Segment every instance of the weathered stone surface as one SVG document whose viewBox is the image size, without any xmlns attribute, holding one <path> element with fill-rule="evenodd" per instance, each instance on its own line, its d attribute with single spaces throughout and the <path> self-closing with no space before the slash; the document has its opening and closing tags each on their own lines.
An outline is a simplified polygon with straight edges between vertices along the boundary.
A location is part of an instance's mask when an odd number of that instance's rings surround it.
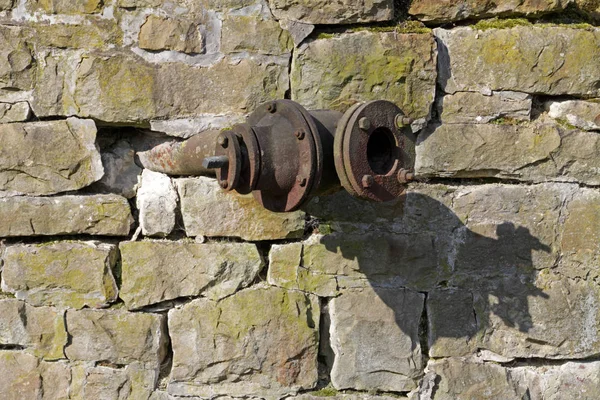
<svg viewBox="0 0 600 400">
<path fill-rule="evenodd" d="M 198 26 L 190 21 L 172 19 L 153 15 L 149 15 L 144 23 L 141 27 L 139 35 L 139 47 L 143 49 L 154 51 L 167 50 L 172 50 L 187 53 L 201 53 L 203 49 L 203 40 Z"/>
<path fill-rule="evenodd" d="M 0 303 L 0 345 L 25 346 L 25 351 L 39 357 L 50 360 L 65 358 L 63 350 L 67 342 L 67 334 L 64 322 L 64 312 L 50 307 L 33 307 L 21 301 L 14 299 L 2 299 Z"/>
<path fill-rule="evenodd" d="M 314 387 L 317 381 L 317 357 L 318 347 L 319 305 L 316 297 L 276 288 L 257 287 L 240 292 L 218 302 L 203 299 L 199 299 L 169 312 L 169 328 L 174 352 L 171 379 L 168 388 L 170 395 L 210 397 L 221 395 L 238 396 L 279 396 Z"/>
<path fill-rule="evenodd" d="M 294 53 L 291 77 L 292 98 L 309 109 L 327 109 L 332 108 L 344 110 L 357 101 L 377 100 L 389 100 L 394 102 L 406 113 L 415 119 L 425 118 L 429 115 L 435 92 L 436 68 L 436 50 L 434 38 L 430 33 L 416 34 L 397 34 L 393 32 L 357 32 L 329 38 L 317 39 L 303 45 Z"/>
<path fill-rule="evenodd" d="M 71 378 L 69 369 L 66 363 L 58 362 L 48 362 L 40 361 L 32 355 L 17 351 L 0 350 L 0 385 L 0 389 L 3 399 L 12 400 L 34 399 L 47 400 L 61 400 L 69 398 L 69 383 Z"/>
<path fill-rule="evenodd" d="M 14 0 L 0 0 L 0 11 L 13 9 L 12 8 L 14 3 Z"/>
<path fill-rule="evenodd" d="M 458 91 L 470 91 L 483 92 L 508 90 L 529 93 L 542 93 L 552 95 L 577 95 L 589 97 L 600 97 L 600 64 L 594 61 L 600 57 L 600 29 L 576 29 L 555 26 L 549 27 L 518 26 L 510 29 L 491 29 L 483 31 L 467 27 L 449 30 L 438 29 L 434 31 L 439 43 L 439 70 L 438 83 L 446 93 L 454 93 Z"/>
<path fill-rule="evenodd" d="M 129 204 L 125 198 L 115 195 L 104 195 L 74 196 L 70 195 L 57 197 L 16 197 L 0 198 L 0 236 L 6 237 L 23 236 L 89 234 L 113 236 L 128 236 L 133 220 Z"/>
<path fill-rule="evenodd" d="M 93 364 L 80 363 L 73 367 L 73 381 L 71 387 L 71 394 L 72 398 L 84 399 L 112 399 L 116 400 L 137 399 L 148 399 L 150 396 L 156 384 L 157 378 L 157 371 L 150 369 L 146 369 L 138 363 L 133 363 L 122 368 L 118 368 L 108 365 L 93 366 Z"/>
<path fill-rule="evenodd" d="M 32 52 L 28 45 L 28 41 L 31 37 L 31 30 L 17 26 L 0 25 L 0 88 L 4 88 L 24 90 L 29 90 L 33 88 L 35 76 L 35 61 L 33 57 Z"/>
<path fill-rule="evenodd" d="M 452 95 L 446 95 L 438 105 L 438 115 L 442 123 L 488 123 L 499 119 L 520 120 L 530 120 L 532 104 L 532 98 L 529 94 L 514 92 L 495 92 L 490 96 L 486 96 L 479 93 L 469 92 L 459 92 Z"/>
<path fill-rule="evenodd" d="M 278 23 L 271 19 L 262 20 L 258 17 L 250 16 L 229 16 L 223 21 L 221 50 L 225 53 L 244 52 L 242 51 L 254 52 L 262 54 L 271 54 L 278 55 L 289 53 L 293 46 L 292 38 L 288 32 L 282 29 Z"/>
<path fill-rule="evenodd" d="M 600 130 L 600 102 L 592 101 L 571 100 L 567 101 L 551 101 L 546 106 L 549 111 L 549 116 L 556 119 L 563 120 L 576 127 L 587 131 Z"/>
<path fill-rule="evenodd" d="M 287 62 L 277 59 L 255 59 L 231 60 L 226 58 L 209 67 L 198 67 L 180 63 L 151 64 L 138 57 L 119 54 L 111 56 L 83 56 L 75 54 L 48 54 L 38 72 L 38 78 L 32 106 L 36 116 L 75 115 L 115 123 L 148 125 L 149 120 L 186 117 L 204 114 L 247 113 L 264 101 L 283 97 L 289 85 L 288 79 Z"/>
<path fill-rule="evenodd" d="M 62 121 L 4 124 L 0 125 L 0 185 L 0 190 L 22 194 L 44 195 L 80 189 L 100 179 L 104 173 L 99 153 L 95 144 L 96 134 L 96 127 L 93 121 L 70 118 Z"/>
<path fill-rule="evenodd" d="M 101 158 L 104 169 L 104 176 L 97 182 L 93 185 L 93 189 L 97 189 L 99 191 L 113 193 L 121 195 L 127 198 L 131 198 L 135 197 L 138 183 L 138 179 L 143 170 L 135 162 L 135 151 L 130 142 L 124 139 L 116 141 L 113 145 L 106 149 L 102 149 L 101 154 Z"/>
<path fill-rule="evenodd" d="M 245 240 L 269 240 L 301 237 L 304 230 L 304 213 L 299 211 L 291 213 L 273 213 L 263 208 L 249 195 L 243 196 L 233 193 L 224 192 L 214 179 L 202 177 L 198 178 L 191 178 L 175 179 L 181 203 L 181 211 L 186 232 L 188 236 L 208 236 L 215 237 L 228 236 L 239 237 Z"/>
<path fill-rule="evenodd" d="M 438 265 L 437 252 L 433 245 L 433 237 L 429 234 L 392 234 L 372 233 L 350 234 L 315 235 L 303 243 L 296 243 L 284 245 L 274 245 L 271 251 L 268 277 L 269 283 L 291 289 L 296 289 L 328 297 L 337 295 L 341 289 L 367 286 L 371 284 L 396 287 L 405 286 L 426 290 L 434 286 L 438 276 Z"/>
<path fill-rule="evenodd" d="M 595 278 L 600 275 L 598 267 L 598 259 L 600 255 L 598 248 L 600 233 L 600 195 L 596 190 L 588 189 L 579 189 L 568 203 L 563 211 L 562 228 L 562 234 L 560 239 L 561 257 L 558 264 L 560 274 L 573 279 Z"/>
<path fill-rule="evenodd" d="M 29 117 L 31 113 L 30 107 L 27 102 L 20 102 L 12 104 L 10 103 L 0 103 L 0 124 L 16 122 L 21 122 L 26 121 Z"/>
<path fill-rule="evenodd" d="M 306 0 L 269 0 L 271 10 L 277 19 L 285 19 L 299 21 L 311 24 L 340 24 L 366 22 L 385 21 L 392 20 L 394 16 L 394 2 L 391 0 L 370 0 L 362 2 L 346 1 L 333 2 L 325 0 L 312 1 Z"/>
<path fill-rule="evenodd" d="M 141 242 L 127 242 L 120 245 L 122 261 L 122 283 L 120 295 L 130 309 L 181 297 L 203 295 L 211 299 L 216 300 L 232 294 L 237 290 L 250 284 L 263 267 L 264 263 L 255 245 L 247 243 L 219 243 L 203 244 L 188 242 L 143 241 Z"/>
<path fill-rule="evenodd" d="M 118 0 L 118 6 L 124 8 L 129 8 L 156 7 L 162 4 L 164 0 Z"/>
<path fill-rule="evenodd" d="M 117 299 L 117 287 L 112 271 L 117 259 L 117 246 L 93 242 L 54 242 L 38 245 L 8 245 L 3 255 L 4 265 L 2 279 L 2 290 L 15 294 L 17 298 L 22 299 L 34 305 L 52 305 L 66 307 L 81 308 L 85 306 L 94 307 L 103 307 Z"/>
<path fill-rule="evenodd" d="M 44 25 L 40 24 L 35 26 L 36 35 L 35 38 L 36 43 L 42 46 L 61 48 L 88 49 L 102 49 L 111 48 L 115 45 L 121 45 L 123 33 L 116 21 L 103 19 L 91 18 L 87 18 L 84 24 L 73 24 L 57 23 Z"/>
<path fill-rule="evenodd" d="M 411 3 L 409 14 L 422 21 L 438 23 L 455 21 L 469 19 L 483 18 L 496 15 L 504 16 L 525 15 L 537 15 L 564 9 L 570 2 L 570 0 L 553 0 L 541 2 L 533 0 L 506 0 L 494 2 L 485 0 L 477 0 L 473 1 L 461 0 L 416 0 Z"/>
<path fill-rule="evenodd" d="M 176 221 L 176 212 L 178 204 L 178 195 L 175 186 L 170 178 L 164 174 L 148 170 L 144 170 L 141 177 L 141 183 L 136 200 L 139 211 L 139 219 L 143 234 L 147 236 L 167 236 L 173 231 Z"/>
<path fill-rule="evenodd" d="M 384 400 L 405 399 L 409 398 L 395 394 L 393 396 L 364 393 L 342 393 L 328 387 L 328 388 L 313 392 L 308 392 L 297 396 L 287 397 L 287 399 L 294 400 Z"/>
<path fill-rule="evenodd" d="M 600 20 L 600 3 L 596 0 L 575 0 L 575 4 L 582 10 L 597 21 Z"/>
<path fill-rule="evenodd" d="M 314 31 L 315 27 L 313 24 L 309 24 L 291 20 L 279 20 L 279 23 L 282 29 L 288 31 L 295 45 L 298 46 Z"/>
<path fill-rule="evenodd" d="M 165 355 L 166 347 L 165 319 L 162 315 L 147 313 L 133 313 L 121 310 L 68 310 L 66 318 L 67 329 L 72 339 L 65 349 L 66 356 L 73 361 L 103 361 L 115 364 L 126 364 L 139 363 L 150 368 L 157 368 Z"/>
<path fill-rule="evenodd" d="M 101 12 L 104 5 L 104 0 L 27 0 L 29 8 L 34 11 L 41 11 L 53 14 L 89 14 Z"/>
<path fill-rule="evenodd" d="M 415 170 L 418 175 L 424 177 L 493 177 L 515 179 L 524 181 L 541 182 L 551 180 L 566 182 L 579 182 L 592 185 L 600 185 L 600 177 L 596 172 L 600 167 L 598 156 L 600 152 L 600 138 L 596 132 L 568 131 L 548 120 L 540 119 L 534 123 L 514 125 L 490 124 L 452 124 L 432 125 L 419 135 Z"/>
<path fill-rule="evenodd" d="M 333 299 L 329 305 L 331 323 L 330 332 L 332 349 L 336 355 L 331 374 L 332 384 L 338 389 L 377 390 L 404 392 L 416 388 L 418 379 L 422 374 L 422 359 L 418 333 L 421 315 L 424 305 L 424 295 L 419 293 L 404 289 L 374 288 L 348 291 Z"/>
</svg>

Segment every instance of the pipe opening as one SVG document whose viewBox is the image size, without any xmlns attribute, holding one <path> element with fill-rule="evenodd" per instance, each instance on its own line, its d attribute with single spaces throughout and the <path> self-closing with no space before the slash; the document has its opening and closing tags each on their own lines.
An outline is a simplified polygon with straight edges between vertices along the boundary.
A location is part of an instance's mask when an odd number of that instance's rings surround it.
<svg viewBox="0 0 600 400">
<path fill-rule="evenodd" d="M 370 136 L 367 145 L 367 159 L 370 167 L 373 172 L 378 175 L 385 175 L 390 172 L 394 165 L 396 159 L 395 155 L 396 151 L 396 146 L 394 137 L 391 131 L 385 127 L 381 127 L 374 130 Z"/>
</svg>

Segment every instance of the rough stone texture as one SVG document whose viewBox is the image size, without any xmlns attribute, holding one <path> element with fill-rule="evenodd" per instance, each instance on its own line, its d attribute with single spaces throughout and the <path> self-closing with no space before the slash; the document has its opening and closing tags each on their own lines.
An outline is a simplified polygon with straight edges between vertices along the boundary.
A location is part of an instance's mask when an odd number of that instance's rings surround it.
<svg viewBox="0 0 600 400">
<path fill-rule="evenodd" d="M 14 104 L 8 103 L 0 103 L 0 124 L 16 122 L 22 122 L 27 120 L 30 116 L 31 112 L 29 104 L 26 102 L 19 102 Z"/>
<path fill-rule="evenodd" d="M 597 186 L 600 182 L 597 172 L 600 165 L 597 158 L 600 153 L 600 138 L 597 133 L 572 130 L 568 130 L 550 121 L 541 119 L 531 124 L 454 124 L 432 125 L 419 135 L 415 168 L 417 175 L 424 177 L 436 176 L 447 177 L 494 177 L 536 182 L 551 180 L 567 182 L 579 182 Z"/>
<path fill-rule="evenodd" d="M 0 236 L 6 237 L 23 236 L 93 234 L 111 236 L 128 236 L 133 220 L 129 204 L 125 198 L 115 195 L 102 195 L 80 196 L 69 195 L 57 197 L 16 197 L 0 198 Z"/>
<path fill-rule="evenodd" d="M 436 51 L 434 38 L 430 33 L 416 34 L 397 34 L 393 32 L 358 32 L 333 37 L 314 40 L 303 45 L 294 53 L 291 76 L 292 99 L 299 102 L 308 109 L 326 109 L 331 108 L 344 110 L 357 101 L 378 100 L 389 100 L 394 102 L 407 114 L 415 119 L 427 118 L 435 95 L 436 67 Z"/>
<path fill-rule="evenodd" d="M 289 54 L 293 46 L 293 42 L 289 33 L 280 27 L 279 23 L 271 19 L 264 20 L 251 16 L 229 16 L 223 21 L 222 32 L 222 46 L 221 50 L 225 53 L 231 53 L 245 51 L 274 55 Z"/>
<path fill-rule="evenodd" d="M 121 368 L 114 366 L 96 366 L 84 363 L 73 366 L 73 381 L 71 387 L 71 394 L 72 398 L 90 399 L 113 399 L 117 400 L 136 399 L 148 399 L 153 391 L 157 380 L 157 371 L 146 369 L 138 363 L 134 363 Z"/>
<path fill-rule="evenodd" d="M 496 15 L 504 16 L 523 15 L 537 15 L 564 9 L 571 1 L 569 0 L 551 0 L 542 2 L 533 0 L 509 0 L 497 1 L 477 0 L 473 1 L 461 0 L 415 0 L 410 4 L 409 14 L 421 21 L 436 23 L 448 22 L 469 19 L 483 18 Z"/>
<path fill-rule="evenodd" d="M 452 95 L 446 95 L 438 104 L 438 115 L 441 122 L 446 124 L 461 123 L 488 123 L 499 119 L 518 120 L 530 120 L 531 116 L 532 102 L 532 97 L 524 93 L 510 92 L 495 92 L 490 96 L 486 96 L 479 93 L 469 92 L 459 92 Z"/>
<path fill-rule="evenodd" d="M 219 395 L 240 396 L 257 395 L 279 396 L 299 390 L 313 388 L 317 381 L 317 365 L 319 304 L 316 297 L 275 288 L 258 287 L 244 290 L 219 302 L 202 299 L 195 300 L 182 307 L 169 312 L 169 326 L 174 354 L 171 378 L 168 388 L 170 395 L 211 397 Z"/>
<path fill-rule="evenodd" d="M 550 95 L 576 95 L 590 97 L 600 97 L 600 64 L 594 61 L 600 57 L 600 29 L 574 29 L 566 27 L 546 27 L 518 26 L 510 29 L 491 29 L 483 31 L 467 27 L 449 30 L 437 29 L 434 32 L 439 44 L 439 70 L 438 83 L 446 93 L 454 93 L 458 91 L 470 91 L 483 92 L 507 90 L 529 93 L 542 93 Z"/>
<path fill-rule="evenodd" d="M 181 211 L 186 232 L 188 236 L 209 236 L 213 237 L 232 236 L 252 241 L 302 237 L 304 229 L 304 213 L 299 211 L 291 213 L 274 213 L 265 209 L 257 203 L 251 195 L 242 196 L 235 193 L 228 193 L 223 191 L 214 179 L 200 177 L 202 178 L 190 178 L 176 179 L 177 186 L 181 203 Z"/>
<path fill-rule="evenodd" d="M 287 65 L 271 59 L 262 60 L 252 59 L 234 60 L 224 59 L 209 67 L 196 67 L 181 63 L 150 64 L 138 57 L 123 55 L 105 56 L 49 55 L 40 69 L 32 106 L 36 116 L 73 115 L 84 116 L 107 122 L 135 125 L 146 124 L 153 119 L 178 118 L 201 114 L 215 114 L 249 112 L 259 104 L 270 99 L 283 98 L 288 86 Z M 239 81 L 232 81 L 234 77 Z"/>
<path fill-rule="evenodd" d="M 121 45 L 123 41 L 123 33 L 116 21 L 103 19 L 91 18 L 87 18 L 84 24 L 75 24 L 61 23 L 45 25 L 40 24 L 35 26 L 36 35 L 35 40 L 38 45 L 43 46 L 60 48 L 87 49 L 108 49 L 114 47 L 115 44 Z"/>
<path fill-rule="evenodd" d="M 93 186 L 93 188 L 100 191 L 118 194 L 127 198 L 131 198 L 135 197 L 139 178 L 143 170 L 135 162 L 135 151 L 130 142 L 123 139 L 117 141 L 107 149 L 103 149 L 101 153 L 101 158 L 104 169 L 104 176 L 97 182 Z"/>
<path fill-rule="evenodd" d="M 136 200 L 139 213 L 139 219 L 143 234 L 147 236 L 166 236 L 170 234 L 175 227 L 176 219 L 176 212 L 178 204 L 178 195 L 175 186 L 170 178 L 164 174 L 148 170 L 144 170 L 141 177 L 141 183 Z"/>
<path fill-rule="evenodd" d="M 33 305 L 52 305 L 64 307 L 81 308 L 85 306 L 99 308 L 117 299 L 117 287 L 112 271 L 117 259 L 117 246 L 93 242 L 55 242 L 36 245 L 12 245 L 6 247 L 3 257 L 4 265 L 2 277 L 2 290 L 15 294 L 17 298 L 22 299 Z"/>
<path fill-rule="evenodd" d="M 56 14 L 88 14 L 97 13 L 101 11 L 104 5 L 104 0 L 27 0 L 29 7 L 34 11 L 40 10 L 47 13 Z"/>
<path fill-rule="evenodd" d="M 19 300 L 13 299 L 1 299 L 0 304 L 0 346 L 24 346 L 29 353 L 48 360 L 54 360 L 64 358 L 64 347 L 67 343 L 67 334 L 64 321 L 64 312 L 48 307 L 33 307 Z"/>
<path fill-rule="evenodd" d="M 95 144 L 96 128 L 93 121 L 70 118 L 64 121 L 58 121 L 4 124 L 0 125 L 0 190 L 22 194 L 44 195 L 80 189 L 100 179 L 104 173 L 99 153 Z"/>
<path fill-rule="evenodd" d="M 422 374 L 421 350 L 418 337 L 418 331 L 424 303 L 424 295 L 404 289 L 373 288 L 369 289 L 347 291 L 332 300 L 329 305 L 331 324 L 330 328 L 331 346 L 335 354 L 335 359 L 331 373 L 331 379 L 335 388 L 342 389 L 374 390 L 404 392 L 416 388 L 418 379 Z"/>
<path fill-rule="evenodd" d="M 391 395 L 378 395 L 358 392 L 352 393 L 338 393 L 335 391 L 328 388 L 321 391 L 311 392 L 287 398 L 291 400 L 384 400 L 405 399 L 409 398 L 395 394 Z"/>
<path fill-rule="evenodd" d="M 341 289 L 367 286 L 371 284 L 398 287 L 407 285 L 422 290 L 428 290 L 438 277 L 438 264 L 436 250 L 433 246 L 433 237 L 429 234 L 391 234 L 370 232 L 361 234 L 335 234 L 323 236 L 313 236 L 303 243 L 273 246 L 270 256 L 270 264 L 268 279 L 271 284 L 291 289 L 296 289 L 328 297 L 337 295 Z"/>
<path fill-rule="evenodd" d="M 63 363 L 59 362 L 41 362 L 33 356 L 22 352 L 5 350 L 0 350 L 0 385 L 0 391 L 4 399 L 11 400 L 34 399 L 48 400 L 69 398 L 69 389 L 70 373 L 67 366 Z"/>
<path fill-rule="evenodd" d="M 0 11 L 6 10 L 10 10 L 13 6 L 14 2 L 14 0 L 0 0 Z"/>
<path fill-rule="evenodd" d="M 333 2 L 325 0 L 312 1 L 306 0 L 269 0 L 271 10 L 277 19 L 285 19 L 304 22 L 310 24 L 343 24 L 365 22 L 385 21 L 392 20 L 394 16 L 394 2 L 391 0 L 370 0 L 358 2 L 347 0 L 337 2 Z"/>
<path fill-rule="evenodd" d="M 264 263 L 255 245 L 247 243 L 214 243 L 204 244 L 179 242 L 144 241 L 142 242 L 127 242 L 120 245 L 122 261 L 122 283 L 120 295 L 130 309 L 181 297 L 203 295 L 211 299 L 216 300 L 230 295 L 253 282 L 257 275 L 263 267 Z"/>
<path fill-rule="evenodd" d="M 35 76 L 35 61 L 33 57 L 27 41 L 31 36 L 31 30 L 17 26 L 0 25 L 0 88 L 4 88 L 24 90 L 29 90 L 33 88 Z"/>
<path fill-rule="evenodd" d="M 572 100 L 568 101 L 549 101 L 546 106 L 549 111 L 549 116 L 553 118 L 566 121 L 571 125 L 583 130 L 590 131 L 595 130 L 600 132 L 600 102 L 596 101 L 593 102 L 589 101 Z"/>
<path fill-rule="evenodd" d="M 154 51 L 167 50 L 172 50 L 187 53 L 201 53 L 203 50 L 203 40 L 197 25 L 189 21 L 171 19 L 161 17 L 154 15 L 149 15 L 141 28 L 139 38 L 139 47 L 143 49 Z"/>
<path fill-rule="evenodd" d="M 133 313 L 122 310 L 68 310 L 66 317 L 67 329 L 72 338 L 64 352 L 70 361 L 103 361 L 114 364 L 128 364 L 139 363 L 147 367 L 155 368 L 159 366 L 166 352 L 165 317 L 157 314 L 145 313 Z"/>
</svg>

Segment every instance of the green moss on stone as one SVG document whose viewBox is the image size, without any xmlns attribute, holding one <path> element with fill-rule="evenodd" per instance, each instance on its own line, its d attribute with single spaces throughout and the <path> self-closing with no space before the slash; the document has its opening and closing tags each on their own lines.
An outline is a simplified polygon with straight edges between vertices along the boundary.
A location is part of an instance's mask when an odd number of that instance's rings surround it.
<svg viewBox="0 0 600 400">
<path fill-rule="evenodd" d="M 310 392 L 310 395 L 316 397 L 332 397 L 337 396 L 339 392 L 334 388 L 332 386 L 328 386 L 326 387 L 314 392 Z"/>
<path fill-rule="evenodd" d="M 530 21 L 524 18 L 508 19 L 502 19 L 495 18 L 478 21 L 474 26 L 474 28 L 479 30 L 500 29 L 506 29 L 513 28 L 519 26 L 529 26 L 533 24 Z"/>
</svg>

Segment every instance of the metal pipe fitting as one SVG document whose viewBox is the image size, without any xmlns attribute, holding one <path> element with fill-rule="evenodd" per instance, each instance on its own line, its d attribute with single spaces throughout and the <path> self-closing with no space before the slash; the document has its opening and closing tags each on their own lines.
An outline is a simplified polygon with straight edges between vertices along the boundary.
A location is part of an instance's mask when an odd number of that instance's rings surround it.
<svg viewBox="0 0 600 400">
<path fill-rule="evenodd" d="M 389 201 L 403 194 L 407 182 L 413 179 L 415 138 L 409 126 L 409 120 L 396 105 L 387 101 L 374 101 L 356 105 L 344 114 L 329 110 L 308 111 L 298 103 L 288 100 L 277 100 L 259 106 L 249 117 L 247 122 L 222 131 L 205 132 L 182 142 L 164 144 L 137 155 L 143 168 L 174 175 L 215 175 L 221 187 L 228 191 L 234 190 L 242 194 L 252 193 L 256 200 L 266 208 L 276 212 L 286 212 L 296 210 L 314 196 L 334 192 L 342 187 L 357 197 L 377 201 Z"/>
</svg>

